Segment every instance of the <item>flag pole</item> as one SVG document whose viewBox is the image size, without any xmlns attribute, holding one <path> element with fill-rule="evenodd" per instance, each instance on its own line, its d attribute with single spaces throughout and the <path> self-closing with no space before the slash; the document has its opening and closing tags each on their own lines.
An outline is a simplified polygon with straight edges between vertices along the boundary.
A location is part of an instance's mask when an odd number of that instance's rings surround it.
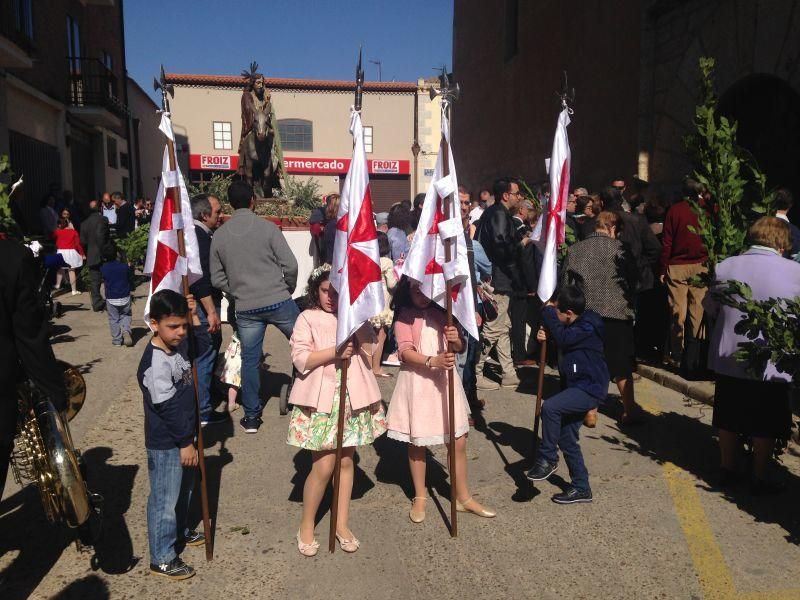
<svg viewBox="0 0 800 600">
<path fill-rule="evenodd" d="M 455 448 L 455 401 L 454 397 L 455 375 L 454 369 L 449 369 L 448 374 L 448 425 L 450 434 L 448 441 L 448 466 L 450 478 L 451 514 L 451 537 L 458 537 L 457 502 L 457 482 Z M 430 92 L 431 101 L 437 96 L 442 96 L 442 119 L 447 120 L 449 129 L 449 113 L 450 103 L 458 98 L 460 91 L 458 84 L 451 85 L 447 73 L 446 67 L 442 67 L 439 90 L 432 88 Z M 443 129 L 440 144 L 440 148 L 442 160 L 442 176 L 447 177 L 450 173 L 449 164 L 450 160 L 449 145 Z M 446 280 L 446 303 L 447 323 L 448 327 L 453 327 L 453 317 L 452 280 Z M 444 203 L 443 211 L 447 220 L 454 218 L 454 193 L 450 193 L 443 199 Z M 452 238 L 447 238 L 444 242 L 445 262 L 450 262 L 452 258 Z M 452 344 L 448 343 L 448 351 L 453 352 Z"/>
<path fill-rule="evenodd" d="M 206 560 L 210 562 L 213 558 L 213 537 L 211 529 L 209 511 L 206 472 L 204 454 L 203 432 L 200 423 L 200 412 L 198 388 L 198 380 L 196 364 L 196 348 L 192 321 L 190 320 L 188 338 L 195 402 L 198 461 L 201 478 L 200 484 L 201 492 L 201 507 L 204 531 Z M 176 177 L 165 183 L 165 196 L 173 197 L 173 215 L 182 215 L 182 201 L 180 184 Z M 155 80 L 154 88 L 162 93 L 162 112 L 169 114 L 169 103 L 167 95 L 174 96 L 174 87 L 167 84 L 164 69 L 162 64 L 160 76 L 160 80 Z M 168 158 L 170 173 L 176 173 L 177 165 L 174 141 L 167 136 Z M 186 259 L 186 252 L 183 226 L 176 229 L 179 256 Z M 189 288 L 188 275 L 184 274 L 182 278 L 183 295 L 189 295 Z"/>
<path fill-rule="evenodd" d="M 347 376 L 350 359 L 342 359 L 341 364 L 341 378 L 339 398 L 339 410 L 337 424 L 337 441 L 335 453 L 335 462 L 333 476 L 333 496 L 331 506 L 331 513 L 329 535 L 329 553 L 335 552 L 339 499 L 341 468 L 343 452 L 343 441 L 344 415 L 346 407 L 347 383 Z M 354 105 L 355 111 L 360 111 L 362 107 L 362 96 L 364 77 L 362 66 L 362 55 L 360 47 L 358 63 L 356 70 L 356 79 Z"/>
<path fill-rule="evenodd" d="M 539 445 L 539 436 L 540 418 L 543 398 L 544 380 L 547 351 L 547 337 L 541 343 L 536 403 L 535 408 L 535 414 L 533 434 L 533 450 L 532 463 L 535 464 L 537 457 Z M 536 335 L 533 331 L 531 335 Z"/>
<path fill-rule="evenodd" d="M 547 353 L 547 336 L 541 344 L 536 402 L 533 435 L 533 445 L 532 464 L 536 463 L 539 447 L 539 432 L 541 411 L 543 399 L 545 370 Z M 568 86 L 567 72 L 563 71 L 561 92 L 556 94 L 560 100 L 562 111 L 566 109 L 571 112 L 570 105 L 575 100 L 575 89 Z M 551 232 L 549 224 L 549 216 L 552 210 L 553 194 L 560 194 L 560 190 L 551 189 L 550 204 L 545 212 L 543 208 L 541 220 L 543 235 L 548 236 L 556 232 Z M 540 298 L 543 304 L 547 302 L 552 298 Z M 560 168 L 550 163 L 550 169 Z M 552 290 L 542 294 L 552 296 Z M 558 237 L 556 236 L 556 249 L 558 246 Z M 546 236 L 545 240 L 549 241 Z"/>
</svg>

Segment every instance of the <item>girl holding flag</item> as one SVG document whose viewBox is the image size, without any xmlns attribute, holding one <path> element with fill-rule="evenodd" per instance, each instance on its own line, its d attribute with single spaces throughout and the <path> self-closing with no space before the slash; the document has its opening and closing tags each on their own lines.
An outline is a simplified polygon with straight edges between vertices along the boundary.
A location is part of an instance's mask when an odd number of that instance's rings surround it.
<svg viewBox="0 0 800 600">
<path fill-rule="evenodd" d="M 455 367 L 455 352 L 461 352 L 465 343 L 456 327 L 447 326 L 445 312 L 435 304 L 420 290 L 419 284 L 404 276 L 396 291 L 392 307 L 396 316 L 394 327 L 401 367 L 388 412 L 388 437 L 408 443 L 409 464 L 415 494 L 409 516 L 412 522 L 420 523 L 425 519 L 426 485 L 426 455 L 427 447 L 446 443 L 449 437 L 448 390 L 447 371 Z M 456 490 L 451 500 L 459 512 L 469 512 L 489 519 L 497 513 L 484 507 L 471 497 L 467 481 L 466 440 L 469 429 L 467 400 L 460 380 L 456 375 L 454 379 L 455 407 L 455 448 Z"/>
<path fill-rule="evenodd" d="M 320 545 L 314 537 L 315 517 L 334 470 L 341 373 L 336 364 L 345 359 L 350 359 L 347 380 L 343 443 L 336 537 L 345 552 L 356 552 L 361 544 L 348 527 L 349 505 L 353 484 L 355 447 L 370 444 L 386 431 L 385 412 L 371 364 L 374 345 L 374 334 L 368 321 L 338 351 L 336 345 L 338 294 L 329 281 L 331 266 L 323 265 L 312 272 L 308 281 L 307 295 L 310 308 L 302 312 L 297 320 L 290 342 L 292 360 L 298 374 L 293 386 L 289 402 L 294 405 L 286 443 L 312 451 L 312 468 L 304 484 L 302 517 L 297 537 L 298 551 L 305 556 L 315 556 Z"/>
</svg>

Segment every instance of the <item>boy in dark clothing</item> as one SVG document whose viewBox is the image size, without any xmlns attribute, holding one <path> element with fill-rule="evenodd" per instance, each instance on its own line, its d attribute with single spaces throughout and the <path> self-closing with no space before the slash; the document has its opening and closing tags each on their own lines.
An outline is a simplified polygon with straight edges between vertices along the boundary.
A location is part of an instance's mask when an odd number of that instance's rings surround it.
<svg viewBox="0 0 800 600">
<path fill-rule="evenodd" d="M 130 347 L 134 346 L 131 331 L 132 308 L 131 303 L 130 269 L 127 263 L 120 259 L 118 249 L 113 243 L 109 243 L 103 250 L 103 256 L 104 262 L 100 268 L 105 289 L 106 308 L 112 340 L 112 345 L 119 347 L 123 345 Z"/>
<path fill-rule="evenodd" d="M 592 494 L 589 484 L 588 475 L 578 441 L 580 427 L 587 412 L 597 408 L 599 401 L 605 398 L 608 390 L 609 374 L 604 357 L 604 328 L 602 318 L 591 310 L 585 310 L 586 300 L 582 290 L 575 286 L 564 286 L 558 296 L 557 306 L 550 302 L 544 307 L 542 315 L 544 325 L 560 350 L 559 369 L 565 388 L 562 392 L 544 401 L 542 405 L 542 441 L 538 451 L 537 461 L 526 476 L 532 481 L 545 480 L 556 471 L 558 463 L 557 448 L 561 449 L 572 480 L 571 485 L 564 491 L 551 497 L 554 502 L 564 504 L 592 501 Z M 540 341 L 544 339 L 544 331 L 540 330 L 537 336 Z"/>
<path fill-rule="evenodd" d="M 177 547 L 182 544 L 196 546 L 205 543 L 203 534 L 187 529 L 188 511 L 198 458 L 194 440 L 196 429 L 196 413 L 190 361 L 188 355 L 189 317 L 196 328 L 199 324 L 194 298 L 190 295 L 185 298 L 173 290 L 162 290 L 153 295 L 150 302 L 150 325 L 155 335 L 146 346 L 138 369 L 137 376 L 144 400 L 145 432 L 150 490 L 147 506 L 148 536 L 150 556 L 150 573 L 175 580 L 186 579 L 194 575 L 194 569 L 183 562 L 179 556 Z M 202 338 L 198 338 L 198 352 L 202 353 L 206 344 Z"/>
</svg>

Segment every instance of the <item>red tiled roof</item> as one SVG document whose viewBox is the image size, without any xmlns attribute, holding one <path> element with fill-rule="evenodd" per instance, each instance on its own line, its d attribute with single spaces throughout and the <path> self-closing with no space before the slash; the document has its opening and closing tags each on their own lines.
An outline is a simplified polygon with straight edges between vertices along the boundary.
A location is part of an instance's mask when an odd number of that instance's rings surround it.
<svg viewBox="0 0 800 600">
<path fill-rule="evenodd" d="M 354 81 L 334 80 L 324 80 L 285 78 L 265 78 L 266 88 L 271 89 L 313 90 L 346 91 L 355 91 L 355 85 Z M 166 78 L 167 82 L 176 85 L 220 87 L 243 87 L 245 80 L 242 76 L 225 75 L 191 74 L 167 73 Z M 364 82 L 363 90 L 369 92 L 403 92 L 408 93 L 415 92 L 419 86 L 414 82 L 378 82 L 370 81 Z"/>
</svg>

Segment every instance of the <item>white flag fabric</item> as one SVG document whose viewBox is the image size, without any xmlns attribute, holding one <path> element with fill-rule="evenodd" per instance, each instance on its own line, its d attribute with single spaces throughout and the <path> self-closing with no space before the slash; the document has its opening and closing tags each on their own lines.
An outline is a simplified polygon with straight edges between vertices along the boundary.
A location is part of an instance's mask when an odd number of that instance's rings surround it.
<svg viewBox="0 0 800 600">
<path fill-rule="evenodd" d="M 153 294 L 163 289 L 170 289 L 183 294 L 182 276 L 187 274 L 190 285 L 202 276 L 198 244 L 193 221 L 189 196 L 182 176 L 179 170 L 169 172 L 169 162 L 168 149 L 165 148 L 163 159 L 163 170 L 152 215 L 144 273 L 151 276 L 149 292 L 144 311 L 144 320 L 149 327 L 150 300 Z M 178 250 L 177 229 L 183 229 L 186 258 L 180 256 Z M 169 137 L 173 134 L 167 114 L 163 115 L 160 129 Z M 175 207 L 178 202 L 180 206 L 180 212 L 175 214 Z M 179 190 L 180 198 L 175 197 L 175 189 Z"/>
<path fill-rule="evenodd" d="M 442 152 L 440 148 L 432 179 L 427 191 L 421 210 L 420 220 L 402 269 L 402 274 L 419 283 L 421 291 L 436 304 L 446 308 L 446 281 L 452 281 L 451 293 L 453 316 L 474 340 L 479 338 L 475 312 L 475 302 L 463 225 L 460 216 L 460 209 L 456 207 L 454 219 L 445 219 L 443 197 L 457 193 L 458 186 L 453 154 L 450 145 L 449 122 L 443 113 L 442 130 L 448 150 L 449 175 L 444 176 Z M 451 261 L 446 261 L 444 240 L 451 238 Z"/>
<path fill-rule="evenodd" d="M 384 299 L 379 250 L 369 185 L 369 176 L 363 137 L 363 129 L 360 113 L 352 109 L 350 129 L 354 141 L 353 156 L 343 187 L 337 219 L 337 226 L 330 278 L 331 284 L 339 293 L 338 303 L 336 347 L 340 347 L 367 321 L 384 310 Z"/>
<path fill-rule="evenodd" d="M 566 205 L 569 192 L 571 156 L 567 130 L 570 121 L 568 108 L 564 108 L 559 115 L 549 164 L 550 192 L 548 205 L 542 213 L 532 236 L 537 242 L 544 255 L 538 283 L 537 294 L 541 301 L 545 302 L 552 298 L 557 286 L 557 257 L 558 249 L 565 239 Z"/>
</svg>

